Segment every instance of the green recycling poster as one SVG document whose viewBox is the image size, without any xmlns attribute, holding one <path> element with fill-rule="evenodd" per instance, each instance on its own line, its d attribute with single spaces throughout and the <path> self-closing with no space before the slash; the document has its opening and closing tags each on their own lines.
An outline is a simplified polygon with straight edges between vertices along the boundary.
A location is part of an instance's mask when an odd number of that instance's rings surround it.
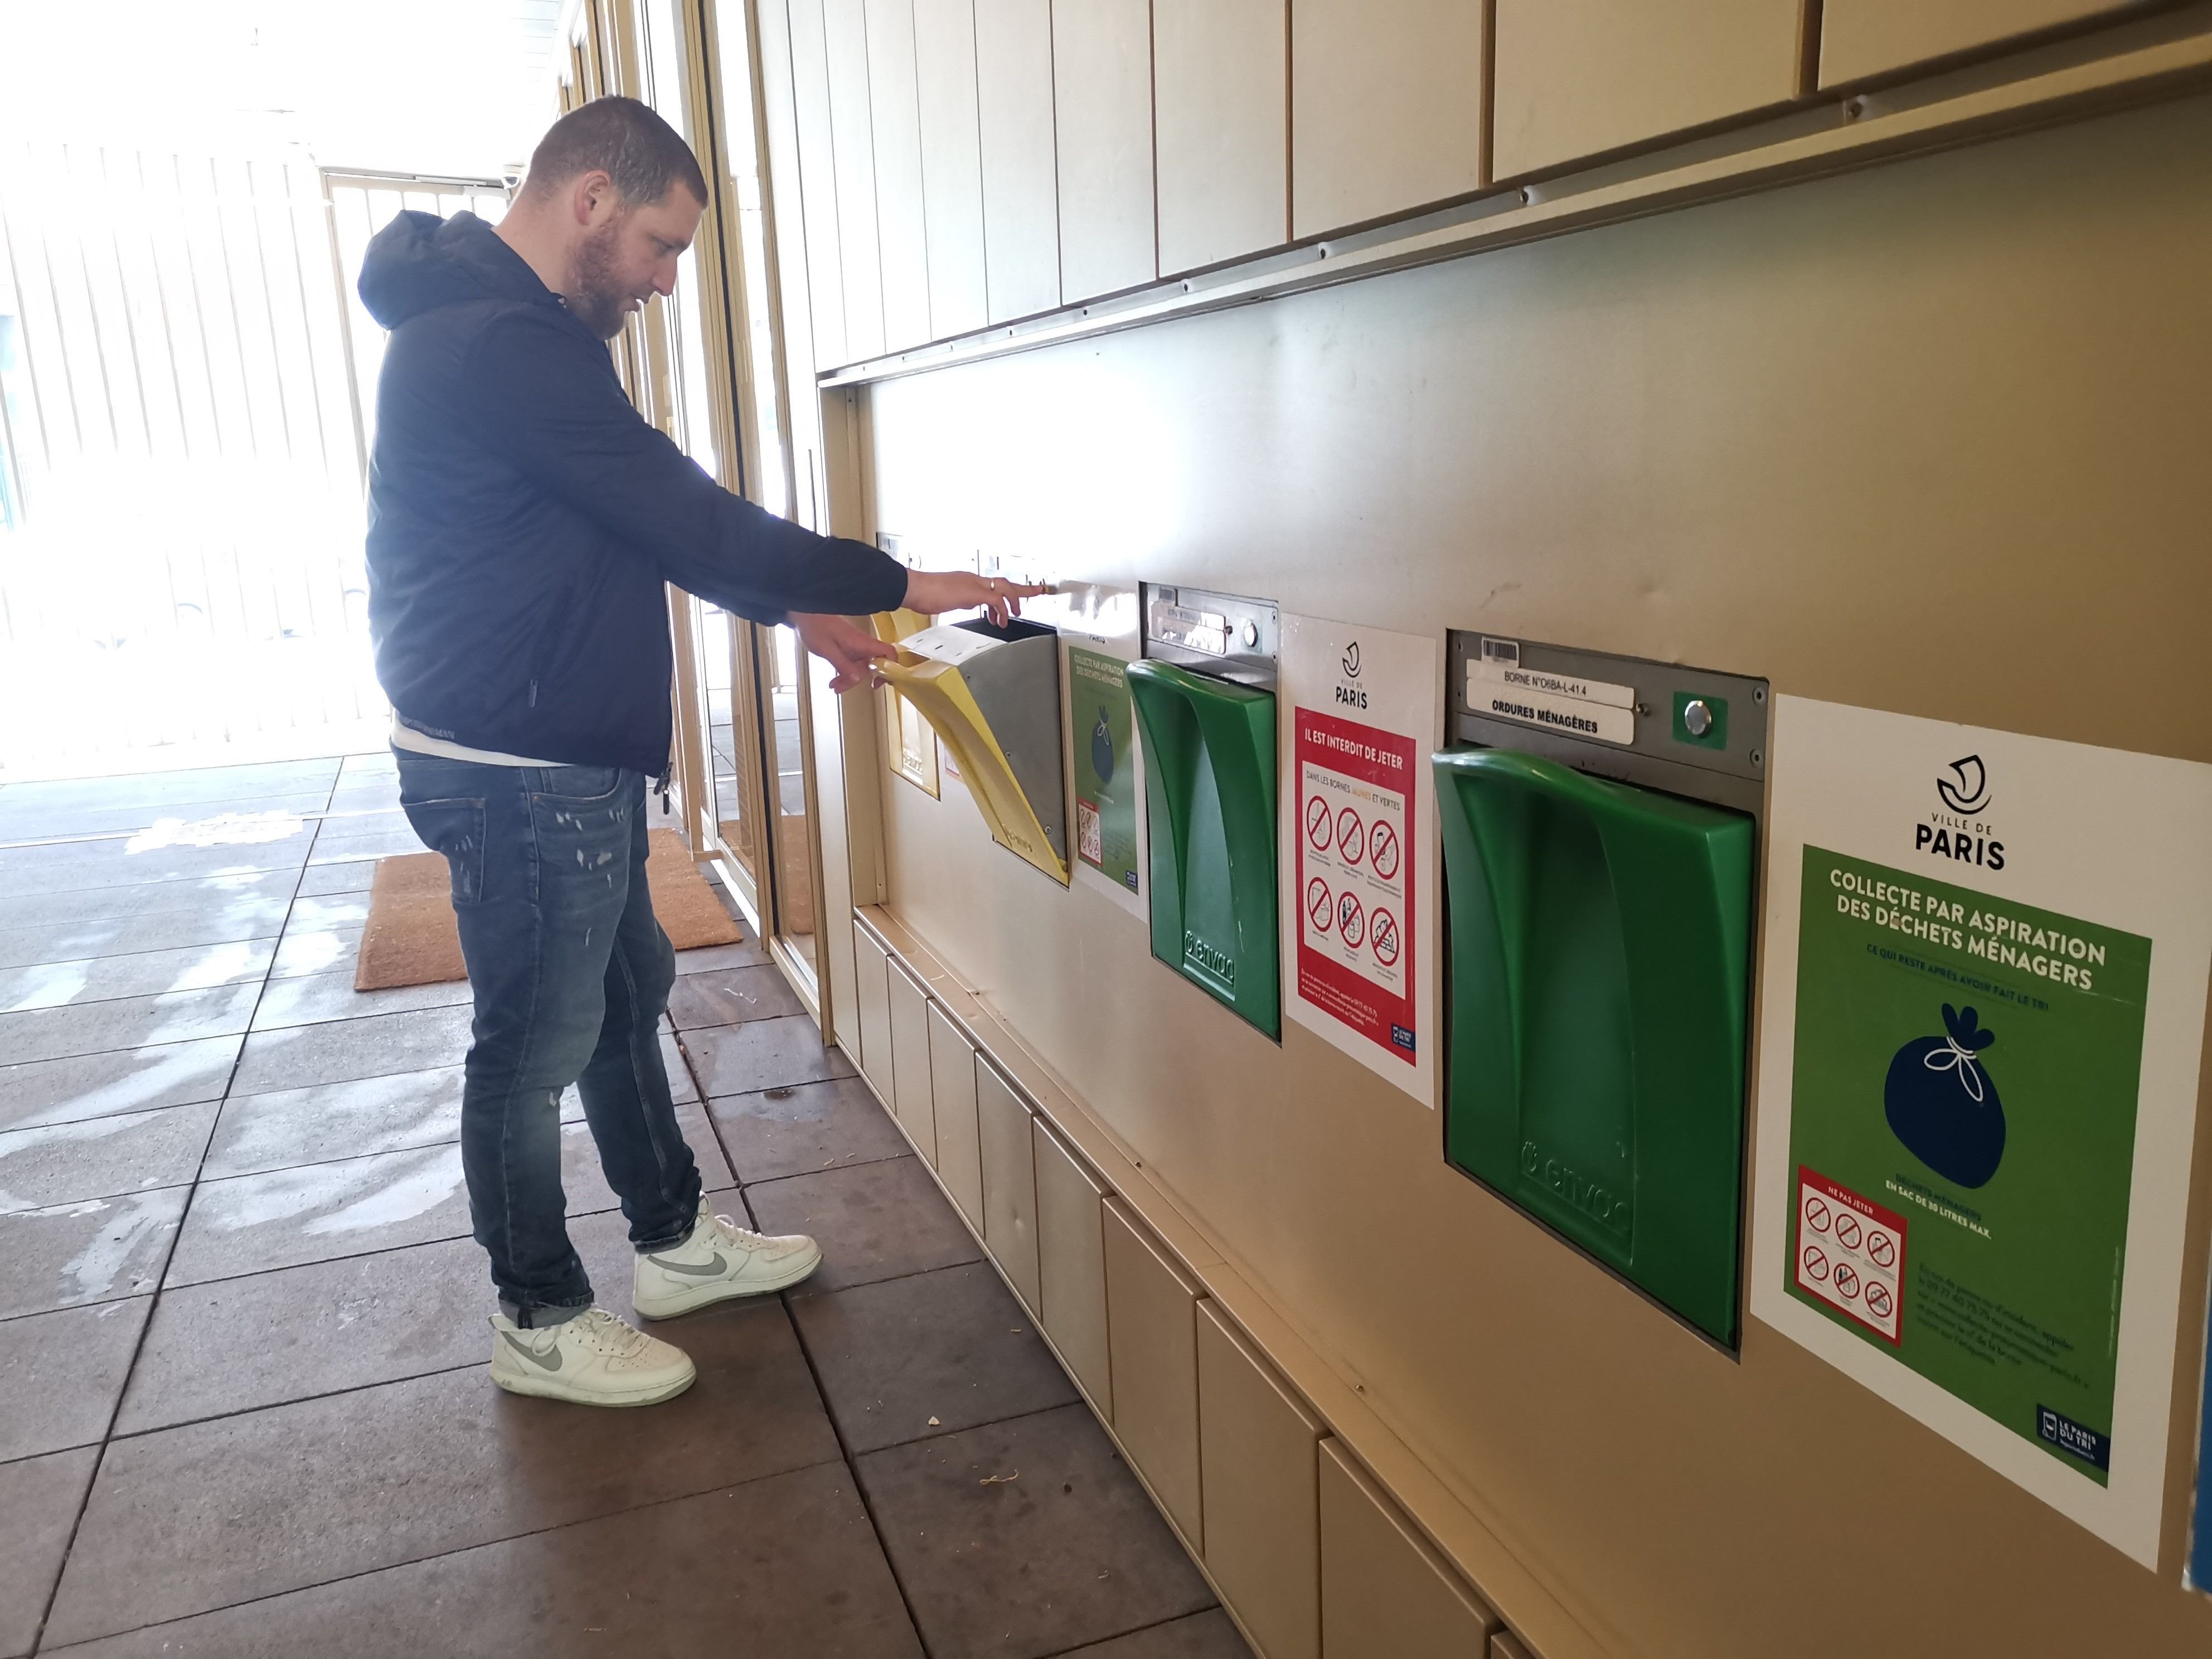
<svg viewBox="0 0 2212 1659">
<path fill-rule="evenodd" d="M 2212 963 L 2212 765 L 1782 696 L 1772 700 L 1763 880 L 1752 1235 L 1746 1258 L 1751 1315 L 2136 1561 L 2155 1568 L 2162 1545 L 2198 1094 Z"/>
<path fill-rule="evenodd" d="M 1796 1173 L 1790 1294 L 2101 1486 L 2108 1479 L 2149 940 L 1808 844 L 1802 856 L 1790 1162 Z"/>
<path fill-rule="evenodd" d="M 1137 827 L 1138 786 L 1133 748 L 1133 710 L 1121 659 L 1071 644 L 1067 649 L 1070 694 L 1066 703 L 1075 796 L 1075 853 L 1079 862 L 1133 895 L 1140 891 L 1140 858 Z"/>
</svg>

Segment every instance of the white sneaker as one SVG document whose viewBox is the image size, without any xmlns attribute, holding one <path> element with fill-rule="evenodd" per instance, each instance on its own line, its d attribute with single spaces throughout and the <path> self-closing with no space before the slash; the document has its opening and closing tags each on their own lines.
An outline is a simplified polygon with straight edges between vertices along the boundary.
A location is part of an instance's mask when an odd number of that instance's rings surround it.
<svg viewBox="0 0 2212 1659">
<path fill-rule="evenodd" d="M 499 1388 L 513 1393 L 596 1406 L 626 1407 L 657 1404 L 685 1391 L 696 1378 L 693 1362 L 680 1349 L 631 1327 L 604 1309 L 595 1308 L 559 1324 L 540 1328 L 520 1329 L 501 1313 L 490 1319 L 495 1341 L 489 1374 Z"/>
<path fill-rule="evenodd" d="M 667 1249 L 639 1255 L 635 1260 L 633 1298 L 636 1311 L 648 1319 L 665 1319 L 730 1298 L 769 1293 L 803 1281 L 820 1264 L 821 1254 L 813 1239 L 804 1236 L 767 1237 L 739 1227 L 726 1217 L 712 1214 L 708 1200 L 702 1199 L 696 1228 L 684 1243 Z"/>
</svg>

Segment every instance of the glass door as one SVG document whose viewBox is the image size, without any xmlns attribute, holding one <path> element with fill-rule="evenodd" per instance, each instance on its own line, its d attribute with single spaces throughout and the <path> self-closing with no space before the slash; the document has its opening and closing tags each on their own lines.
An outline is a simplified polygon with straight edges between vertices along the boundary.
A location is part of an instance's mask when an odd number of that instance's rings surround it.
<svg viewBox="0 0 2212 1659">
<path fill-rule="evenodd" d="M 806 667 L 804 648 L 792 628 L 780 625 L 768 633 L 769 694 L 773 714 L 772 740 L 775 773 L 774 870 L 779 943 L 818 985 L 816 929 L 818 880 L 814 855 L 814 783 L 810 722 L 804 718 L 806 704 Z"/>
<path fill-rule="evenodd" d="M 641 96 L 686 135 L 708 169 L 714 199 L 668 305 L 647 308 L 661 332 L 646 338 L 646 381 L 667 393 L 665 428 L 718 481 L 779 516 L 793 515 L 788 414 L 760 134 L 753 15 L 740 0 L 586 0 L 588 4 L 635 6 Z M 803 712 L 803 647 L 788 627 L 762 628 L 690 596 L 672 593 L 683 780 L 693 852 L 729 888 L 817 1016 L 824 993 L 813 952 L 817 893 L 811 741 Z"/>
</svg>

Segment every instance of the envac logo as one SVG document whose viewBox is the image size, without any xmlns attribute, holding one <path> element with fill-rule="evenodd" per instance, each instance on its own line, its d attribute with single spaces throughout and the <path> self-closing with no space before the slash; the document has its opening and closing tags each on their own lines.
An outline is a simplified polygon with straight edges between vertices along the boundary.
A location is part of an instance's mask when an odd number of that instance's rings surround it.
<svg viewBox="0 0 2212 1659">
<path fill-rule="evenodd" d="M 1985 767 L 1978 755 L 1970 755 L 1950 763 L 1948 776 L 1938 775 L 1936 788 L 1945 805 L 1961 815 L 1978 815 L 1989 803 L 1988 781 Z"/>
<path fill-rule="evenodd" d="M 1996 825 L 1980 817 L 1991 801 L 1987 769 L 1978 754 L 1954 760 L 1935 780 L 1936 793 L 1945 810 L 1930 811 L 1925 820 L 1915 825 L 1914 848 L 1933 857 L 1973 865 L 1994 871 L 2006 867 L 2005 844 L 1996 837 Z"/>
<path fill-rule="evenodd" d="M 1364 709 L 1369 706 L 1367 694 L 1362 684 L 1340 683 L 1334 687 L 1335 702 L 1340 705 Z M 1358 642 L 1355 640 L 1348 645 L 1340 661 L 1345 681 L 1358 682 L 1360 672 L 1361 658 Z"/>
</svg>

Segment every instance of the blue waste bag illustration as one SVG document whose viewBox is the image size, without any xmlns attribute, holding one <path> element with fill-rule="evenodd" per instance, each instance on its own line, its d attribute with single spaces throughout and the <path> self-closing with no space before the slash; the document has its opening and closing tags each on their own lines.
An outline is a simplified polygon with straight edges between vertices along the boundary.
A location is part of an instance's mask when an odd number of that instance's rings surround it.
<svg viewBox="0 0 2212 1659">
<path fill-rule="evenodd" d="M 1106 708 L 1100 706 L 1097 720 L 1091 734 L 1092 770 L 1102 786 L 1111 781 L 1115 769 L 1115 753 L 1111 730 Z"/>
<path fill-rule="evenodd" d="M 1890 1065 L 1884 1091 L 1886 1117 L 1891 1129 L 1911 1152 L 1939 1176 L 1966 1188 L 1979 1188 L 1990 1179 L 2002 1159 L 2007 1124 L 1994 1080 L 1989 1076 L 1979 1058 L 1996 1040 L 1993 1033 L 1980 1027 L 1974 1007 L 1955 1010 L 1948 1004 L 1942 1008 L 1947 1035 L 1916 1039 L 1898 1050 Z"/>
</svg>

